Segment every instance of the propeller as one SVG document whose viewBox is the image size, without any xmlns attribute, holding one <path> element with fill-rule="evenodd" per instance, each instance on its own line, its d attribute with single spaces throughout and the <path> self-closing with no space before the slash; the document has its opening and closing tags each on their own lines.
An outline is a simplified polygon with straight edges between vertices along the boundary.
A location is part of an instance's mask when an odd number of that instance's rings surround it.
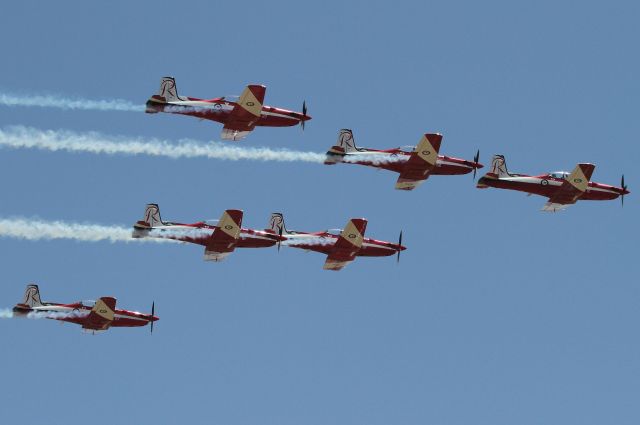
<svg viewBox="0 0 640 425">
<path fill-rule="evenodd" d="M 307 110 L 306 101 L 303 101 L 302 110 L 303 119 L 301 120 L 300 124 L 303 131 L 304 131 L 305 127 L 305 119 L 307 114 Z"/>
<path fill-rule="evenodd" d="M 279 230 L 279 235 L 282 239 L 283 231 L 283 227 L 285 226 L 281 226 Z M 278 253 L 280 250 L 282 240 L 280 238 L 278 241 Z"/>
<path fill-rule="evenodd" d="M 397 263 L 399 263 L 400 258 L 400 254 L 402 250 L 401 247 L 402 246 L 403 232 L 401 231 L 399 236 L 397 254 Z"/>
<path fill-rule="evenodd" d="M 155 302 L 152 302 L 151 317 L 151 321 L 150 328 L 151 334 L 153 333 L 154 321 L 155 306 Z"/>
<path fill-rule="evenodd" d="M 624 174 L 623 176 L 622 174 L 621 183 L 622 192 L 621 197 L 621 203 L 623 207 L 624 205 L 624 198 L 627 187 L 625 184 Z"/>
<path fill-rule="evenodd" d="M 479 149 L 478 149 L 476 154 L 474 157 L 474 163 L 477 164 L 479 160 Z M 474 165 L 473 176 L 474 182 L 476 178 L 477 169 Z"/>
</svg>

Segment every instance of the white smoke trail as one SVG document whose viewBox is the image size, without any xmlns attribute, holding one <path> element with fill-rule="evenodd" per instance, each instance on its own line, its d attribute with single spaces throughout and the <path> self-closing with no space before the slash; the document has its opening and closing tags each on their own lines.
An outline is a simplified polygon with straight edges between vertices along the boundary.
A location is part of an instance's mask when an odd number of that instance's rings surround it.
<svg viewBox="0 0 640 425">
<path fill-rule="evenodd" d="M 214 229 L 194 228 L 188 228 L 174 229 L 168 228 L 166 229 L 151 229 L 148 235 L 149 237 L 158 238 L 165 238 L 169 239 L 184 238 L 199 239 L 206 238 L 212 235 Z"/>
<path fill-rule="evenodd" d="M 90 312 L 85 310 L 81 311 L 79 310 L 62 312 L 64 311 L 32 311 L 26 314 L 16 314 L 10 309 L 0 309 L 0 319 L 22 318 L 33 319 L 56 319 L 75 318 L 79 318 L 86 317 Z"/>
<path fill-rule="evenodd" d="M 325 246 L 334 245 L 337 239 L 332 238 L 314 237 L 310 236 L 308 237 L 298 237 L 285 240 L 280 243 L 283 245 L 290 246 L 294 247 L 300 245 L 310 245 Z"/>
<path fill-rule="evenodd" d="M 0 319 L 9 319 L 14 317 L 14 314 L 12 310 L 8 309 L 0 309 Z"/>
<path fill-rule="evenodd" d="M 80 318 L 85 317 L 89 315 L 89 311 L 85 310 L 81 311 L 77 310 L 75 311 L 62 312 L 60 311 L 34 311 L 30 312 L 25 316 L 21 316 L 30 319 L 53 319 L 76 318 Z"/>
<path fill-rule="evenodd" d="M 154 241 L 162 242 L 164 239 L 132 239 L 132 229 L 116 226 L 106 226 L 91 224 L 70 223 L 59 221 L 44 221 L 33 219 L 14 218 L 10 219 L 4 219 L 0 218 L 0 237 L 7 237 L 32 241 L 37 240 L 46 240 L 67 239 L 79 241 L 92 242 L 106 241 L 113 242 Z"/>
<path fill-rule="evenodd" d="M 389 163 L 402 163 L 408 161 L 409 157 L 410 156 L 402 155 L 370 154 L 360 154 L 356 155 L 347 155 L 342 158 L 342 162 L 353 163 L 357 163 L 361 162 L 370 163 L 373 165 L 377 165 Z"/>
<path fill-rule="evenodd" d="M 320 153 L 262 148 L 255 148 L 231 146 L 225 143 L 204 143 L 193 140 L 184 139 L 175 144 L 165 140 L 110 136 L 103 135 L 95 132 L 79 133 L 63 130 L 41 130 L 20 126 L 14 126 L 0 130 L 0 146 L 12 148 L 28 148 L 55 151 L 82 152 L 100 154 L 146 155 L 173 158 L 207 158 L 229 160 L 244 160 L 267 161 L 324 163 L 325 155 Z"/>
<path fill-rule="evenodd" d="M 50 95 L 48 96 L 37 95 L 31 96 L 23 96 L 4 93 L 0 93 L 0 105 L 9 106 L 38 107 L 56 108 L 66 110 L 88 110 L 109 111 L 142 112 L 145 110 L 145 106 L 132 103 L 128 101 L 120 99 L 102 100 L 93 100 L 78 98 L 68 98 Z"/>
</svg>

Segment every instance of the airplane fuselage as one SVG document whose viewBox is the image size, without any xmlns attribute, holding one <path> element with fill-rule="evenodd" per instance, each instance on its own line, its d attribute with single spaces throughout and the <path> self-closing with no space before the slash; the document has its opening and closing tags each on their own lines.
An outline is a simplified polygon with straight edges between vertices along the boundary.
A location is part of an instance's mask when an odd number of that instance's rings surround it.
<svg viewBox="0 0 640 425">
<path fill-rule="evenodd" d="M 166 102 L 158 96 L 154 96 L 146 102 L 146 113 L 155 113 L 162 112 L 192 116 L 197 118 L 204 119 L 226 124 L 236 103 L 219 98 L 207 100 L 187 97 L 188 100 Z M 261 110 L 260 117 L 251 117 L 252 121 L 246 123 L 247 125 L 254 126 L 282 127 L 299 125 L 301 121 L 306 121 L 311 118 L 298 112 L 264 105 Z"/>
<path fill-rule="evenodd" d="M 404 166 L 411 156 L 411 152 L 406 152 L 399 149 L 387 150 L 387 151 L 363 149 L 361 152 L 351 152 L 343 154 L 327 153 L 327 158 L 324 164 L 331 165 L 339 163 L 357 164 L 402 173 Z M 475 162 L 453 157 L 439 155 L 435 167 L 428 173 L 431 175 L 459 175 L 471 173 L 475 168 L 480 168 L 483 166 Z"/>
<path fill-rule="evenodd" d="M 551 198 L 562 185 L 565 180 L 553 177 L 547 174 L 535 176 L 516 174 L 510 176 L 497 178 L 498 177 L 484 176 L 478 181 L 477 188 L 486 188 L 491 187 L 519 191 Z M 579 198 L 579 200 L 612 200 L 618 198 L 620 195 L 630 193 L 619 187 L 590 181 L 585 192 Z"/>
<path fill-rule="evenodd" d="M 13 313 L 17 316 L 27 316 L 31 314 L 45 318 L 67 322 L 81 325 L 87 329 L 92 329 L 87 319 L 93 306 L 88 306 L 80 302 L 69 304 L 47 303 L 41 306 L 31 307 L 20 303 L 13 308 Z M 117 309 L 116 308 L 113 321 L 109 325 L 109 327 L 130 327 L 145 326 L 151 321 L 159 320 L 157 317 L 137 312 Z"/>
<path fill-rule="evenodd" d="M 325 254 L 329 254 L 333 251 L 334 246 L 338 239 L 338 236 L 327 232 L 305 233 L 297 232 L 290 232 L 282 236 L 287 239 L 281 244 L 293 247 Z M 362 246 L 357 253 L 356 256 L 370 257 L 389 256 L 396 254 L 400 250 L 405 250 L 406 248 L 397 244 L 368 238 L 364 238 Z"/>
<path fill-rule="evenodd" d="M 160 226 L 148 227 L 140 223 L 136 223 L 132 237 L 137 238 L 151 237 L 154 238 L 174 240 L 207 246 L 208 242 L 216 227 L 204 222 L 190 224 L 170 223 Z M 279 236 L 266 232 L 242 228 L 240 234 L 239 238 L 235 246 L 238 248 L 260 248 L 273 246 L 277 243 Z"/>
</svg>

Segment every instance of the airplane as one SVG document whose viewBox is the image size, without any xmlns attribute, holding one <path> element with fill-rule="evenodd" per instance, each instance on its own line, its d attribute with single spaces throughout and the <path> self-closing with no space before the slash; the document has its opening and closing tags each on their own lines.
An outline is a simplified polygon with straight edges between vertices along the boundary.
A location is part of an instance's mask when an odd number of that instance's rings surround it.
<svg viewBox="0 0 640 425">
<path fill-rule="evenodd" d="M 204 99 L 182 96 L 178 95 L 175 79 L 171 77 L 162 77 L 159 92 L 149 98 L 146 104 L 146 113 L 153 113 L 163 112 L 193 116 L 202 119 L 210 120 L 225 124 L 220 137 L 224 140 L 237 141 L 243 139 L 257 126 L 279 127 L 299 125 L 304 129 L 306 121 L 312 119 L 307 113 L 306 102 L 303 102 L 302 113 L 274 107 L 263 105 L 266 89 L 264 85 L 249 84 L 239 97 L 237 102 L 228 100 L 224 97 L 209 99 Z"/>
<path fill-rule="evenodd" d="M 243 210 L 225 210 L 219 221 L 203 221 L 191 224 L 186 224 L 162 221 L 158 204 L 148 204 L 145 209 L 144 218 L 136 223 L 132 234 L 132 238 L 156 238 L 169 239 L 201 245 L 205 246 L 204 261 L 222 261 L 237 248 L 257 248 L 270 247 L 284 239 L 282 236 L 267 232 L 242 228 Z"/>
<path fill-rule="evenodd" d="M 282 213 L 272 213 L 269 224 L 268 232 L 282 236 L 284 240 L 278 243 L 278 247 L 283 244 L 293 247 L 322 253 L 327 255 L 323 269 L 328 270 L 338 271 L 356 259 L 357 256 L 366 256 L 371 257 L 396 255 L 399 262 L 400 252 L 406 249 L 402 244 L 402 231 L 397 244 L 363 237 L 368 223 L 365 218 L 354 218 L 349 221 L 344 229 L 335 229 L 310 233 L 287 230 Z"/>
<path fill-rule="evenodd" d="M 589 181 L 596 166 L 589 163 L 579 163 L 572 172 L 561 171 L 533 176 L 522 174 L 510 173 L 507 168 L 504 155 L 494 155 L 490 171 L 478 180 L 477 187 L 482 189 L 491 187 L 521 191 L 549 198 L 543 207 L 541 211 L 554 212 L 563 210 L 580 200 L 611 200 L 620 197 L 624 205 L 624 196 L 630 193 L 625 184 L 623 174 L 620 187 Z"/>
<path fill-rule="evenodd" d="M 128 310 L 116 309 L 116 297 L 102 297 L 95 301 L 80 301 L 68 304 L 42 302 L 38 285 L 30 284 L 26 286 L 23 301 L 14 306 L 13 313 L 18 317 L 22 317 L 32 315 L 81 325 L 84 331 L 93 333 L 105 331 L 112 327 L 138 327 L 150 324 L 151 332 L 153 332 L 153 323 L 159 319 L 155 314 L 155 303 L 152 304 L 151 314 L 147 314 Z"/>
<path fill-rule="evenodd" d="M 466 174 L 473 171 L 475 179 L 476 169 L 484 167 L 479 162 L 479 150 L 476 154 L 473 161 L 469 161 L 457 158 L 439 155 L 439 151 L 442 139 L 442 134 L 424 134 L 416 147 L 408 147 L 403 150 L 399 148 L 380 150 L 356 147 L 352 131 L 348 129 L 342 129 L 339 133 L 337 144 L 331 147 L 326 154 L 325 164 L 330 165 L 338 163 L 347 163 L 358 164 L 393 171 L 400 173 L 395 188 L 399 190 L 413 190 L 426 180 L 432 175 L 453 175 Z"/>
</svg>

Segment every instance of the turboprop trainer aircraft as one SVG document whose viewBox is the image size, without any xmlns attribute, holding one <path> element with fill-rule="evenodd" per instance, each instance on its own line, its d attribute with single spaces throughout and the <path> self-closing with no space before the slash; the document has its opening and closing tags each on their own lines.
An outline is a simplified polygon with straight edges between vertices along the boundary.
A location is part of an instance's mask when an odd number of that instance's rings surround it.
<svg viewBox="0 0 640 425">
<path fill-rule="evenodd" d="M 312 118 L 307 115 L 306 103 L 303 102 L 301 113 L 279 108 L 263 105 L 266 89 L 265 85 L 248 85 L 241 94 L 236 102 L 228 100 L 224 97 L 209 99 L 202 99 L 183 96 L 178 95 L 175 79 L 171 77 L 163 77 L 161 81 L 159 92 L 148 100 L 146 104 L 146 113 L 164 112 L 187 115 L 218 122 L 224 124 L 221 136 L 223 140 L 230 140 L 237 141 L 247 136 L 257 126 L 282 127 L 300 124 L 303 130 L 306 122 Z"/>
<path fill-rule="evenodd" d="M 406 249 L 402 244 L 402 231 L 397 244 L 363 237 L 368 220 L 360 218 L 351 219 L 344 229 L 335 229 L 311 233 L 292 231 L 286 229 L 282 213 L 272 213 L 270 220 L 270 228 L 265 230 L 273 234 L 281 235 L 285 240 L 281 243 L 290 246 L 323 253 L 327 255 L 324 266 L 325 270 L 340 270 L 353 261 L 358 256 L 388 256 L 396 254 L 399 262 L 400 252 Z"/>
<path fill-rule="evenodd" d="M 30 315 L 73 323 L 81 325 L 83 330 L 94 333 L 104 331 L 112 327 L 137 327 L 151 324 L 151 333 L 153 329 L 153 322 L 160 319 L 154 315 L 155 307 L 153 302 L 151 314 L 147 314 L 131 311 L 116 309 L 116 299 L 112 297 L 102 297 L 95 301 L 80 301 L 68 304 L 45 302 L 41 301 L 38 285 L 31 284 L 26 287 L 23 301 L 13 308 L 13 312 L 17 317 Z"/>
<path fill-rule="evenodd" d="M 197 244 L 205 246 L 204 259 L 211 261 L 221 261 L 237 248 L 260 248 L 273 246 L 285 238 L 271 232 L 258 231 L 250 229 L 241 228 L 243 211 L 239 210 L 226 210 L 219 221 L 198 222 L 191 224 L 186 224 L 162 221 L 158 204 L 147 204 L 143 219 L 134 224 L 132 238 L 143 238 L 148 237 L 169 239 Z"/>
<path fill-rule="evenodd" d="M 553 212 L 565 209 L 579 200 L 611 200 L 620 197 L 624 203 L 624 195 L 629 194 L 623 175 L 621 181 L 621 188 L 605 184 L 589 181 L 596 166 L 589 163 L 579 163 L 571 173 L 563 171 L 532 176 L 523 174 L 510 173 L 507 169 L 504 155 L 494 155 L 490 171 L 478 180 L 477 188 L 486 188 L 491 187 L 515 190 L 543 196 L 549 199 L 541 210 Z"/>
<path fill-rule="evenodd" d="M 337 144 L 331 147 L 326 155 L 325 164 L 330 165 L 341 162 L 357 164 L 394 171 L 400 173 L 395 188 L 401 190 L 413 190 L 432 175 L 449 175 L 466 174 L 473 171 L 475 177 L 476 169 L 484 167 L 478 162 L 479 156 L 479 150 L 473 161 L 469 161 L 457 158 L 439 155 L 439 151 L 443 135 L 437 134 L 424 134 L 417 146 L 405 148 L 410 150 L 403 150 L 399 148 L 384 150 L 378 150 L 356 147 L 352 131 L 348 129 L 342 129 L 339 133 Z"/>
</svg>

